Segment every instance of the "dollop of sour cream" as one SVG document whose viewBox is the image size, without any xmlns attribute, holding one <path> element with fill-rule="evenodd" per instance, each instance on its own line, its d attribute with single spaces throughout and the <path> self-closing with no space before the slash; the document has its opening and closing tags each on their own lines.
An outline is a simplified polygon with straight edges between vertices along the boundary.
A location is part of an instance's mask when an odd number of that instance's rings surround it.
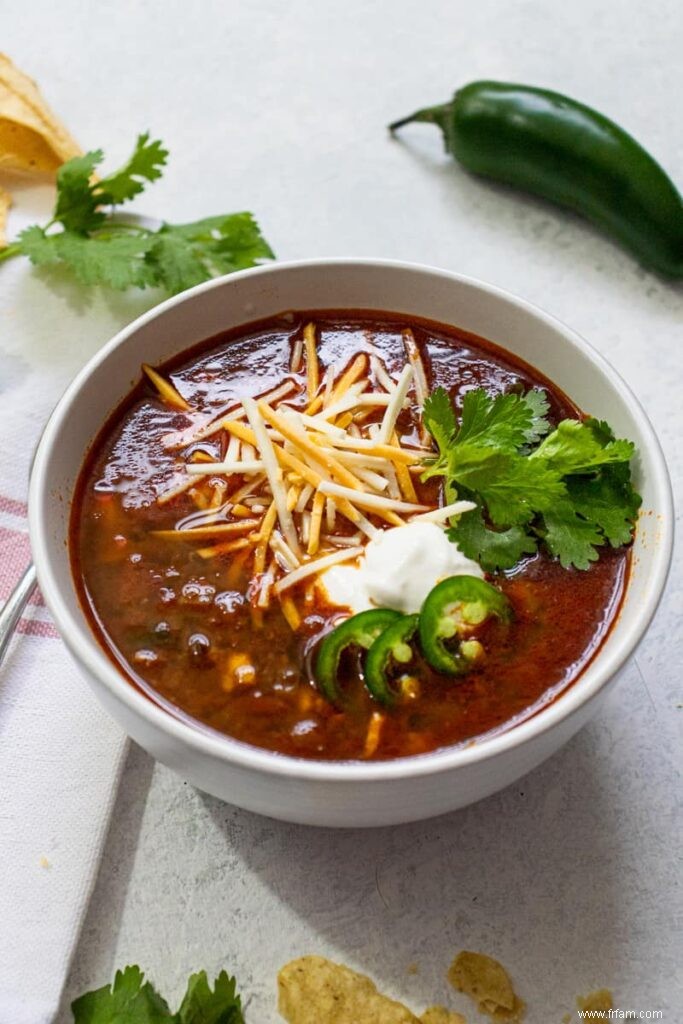
<svg viewBox="0 0 683 1024">
<path fill-rule="evenodd" d="M 416 522 L 379 532 L 367 545 L 357 564 L 333 566 L 320 576 L 319 583 L 324 587 L 330 604 L 349 609 L 354 613 L 377 607 L 390 608 L 408 614 L 418 612 L 428 594 L 439 581 L 449 576 L 466 574 L 483 577 L 483 573 L 478 563 L 466 557 L 455 544 L 449 540 L 442 527 L 432 522 Z"/>
</svg>

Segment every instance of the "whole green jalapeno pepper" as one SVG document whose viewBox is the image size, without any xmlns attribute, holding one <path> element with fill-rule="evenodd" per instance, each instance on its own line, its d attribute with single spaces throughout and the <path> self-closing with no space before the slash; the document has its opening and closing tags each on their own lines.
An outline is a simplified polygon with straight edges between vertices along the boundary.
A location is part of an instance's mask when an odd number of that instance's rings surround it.
<svg viewBox="0 0 683 1024">
<path fill-rule="evenodd" d="M 389 125 L 391 132 L 413 121 L 434 123 L 443 131 L 446 149 L 470 171 L 520 188 L 575 210 L 614 236 L 644 264 L 674 279 L 683 276 L 683 198 L 667 174 L 634 138 L 602 114 L 557 92 L 527 86 L 491 81 L 475 81 L 458 90 L 450 103 L 420 110 Z"/>
<path fill-rule="evenodd" d="M 370 647 L 365 661 L 364 674 L 366 687 L 374 698 L 382 704 L 390 706 L 395 703 L 397 695 L 391 686 L 390 673 L 393 667 L 407 665 L 414 657 L 411 641 L 417 630 L 419 615 L 403 615 L 387 627 L 377 638 Z"/>
<path fill-rule="evenodd" d="M 365 611 L 357 614 L 344 621 L 325 636 L 320 646 L 315 663 L 314 673 L 316 685 L 322 694 L 332 703 L 337 703 L 340 697 L 337 680 L 340 659 L 346 649 L 353 646 L 368 650 L 380 634 L 395 621 L 403 617 L 399 611 L 381 608 Z"/>
<path fill-rule="evenodd" d="M 429 665 L 439 673 L 460 675 L 470 670 L 483 652 L 482 644 L 476 639 L 468 639 L 468 634 L 492 615 L 506 622 L 512 616 L 508 599 L 494 587 L 480 578 L 466 575 L 459 575 L 445 579 L 434 587 L 425 600 L 419 615 L 419 636 L 422 652 Z"/>
</svg>

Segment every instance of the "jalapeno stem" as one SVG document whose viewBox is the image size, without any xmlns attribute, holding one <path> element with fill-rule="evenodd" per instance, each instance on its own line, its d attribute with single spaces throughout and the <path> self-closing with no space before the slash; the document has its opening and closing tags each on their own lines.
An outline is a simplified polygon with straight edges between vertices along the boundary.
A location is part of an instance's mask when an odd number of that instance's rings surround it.
<svg viewBox="0 0 683 1024">
<path fill-rule="evenodd" d="M 451 103 L 447 103 L 436 106 L 421 109 L 408 116 L 395 121 L 388 125 L 388 130 L 392 133 L 409 123 L 416 122 L 437 124 L 445 134 L 449 120 Z"/>
</svg>

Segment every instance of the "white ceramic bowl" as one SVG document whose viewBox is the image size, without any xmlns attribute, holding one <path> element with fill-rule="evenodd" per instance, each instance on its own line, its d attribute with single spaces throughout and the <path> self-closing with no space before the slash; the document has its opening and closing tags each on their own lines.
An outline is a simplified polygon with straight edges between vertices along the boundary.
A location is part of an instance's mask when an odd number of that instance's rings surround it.
<svg viewBox="0 0 683 1024">
<path fill-rule="evenodd" d="M 511 783 L 556 751 L 592 716 L 642 638 L 659 601 L 670 562 L 673 516 L 669 479 L 659 444 L 637 400 L 610 365 L 574 332 L 535 307 L 496 288 L 451 273 L 398 262 L 345 259 L 275 264 L 206 283 L 158 306 L 118 334 L 88 364 L 70 386 L 51 417 L 35 458 L 30 490 L 30 534 L 40 585 L 48 606 L 69 649 L 102 704 L 138 743 L 199 788 L 252 811 L 295 822 L 331 826 L 378 826 L 426 818 L 472 803 Z M 631 438 L 638 446 L 637 483 L 645 501 L 636 536 L 632 570 L 622 611 L 599 653 L 577 681 L 547 708 L 507 732 L 462 749 L 447 749 L 417 757 L 377 763 L 320 763 L 281 756 L 202 730 L 172 716 L 132 687 L 100 648 L 81 609 L 71 575 L 67 547 L 69 506 L 74 484 L 89 443 L 137 378 L 141 361 L 156 364 L 221 331 L 296 308 L 365 308 L 411 314 L 458 326 L 497 343 L 538 368 L 583 408 L 609 421 L 620 436 Z"/>
</svg>

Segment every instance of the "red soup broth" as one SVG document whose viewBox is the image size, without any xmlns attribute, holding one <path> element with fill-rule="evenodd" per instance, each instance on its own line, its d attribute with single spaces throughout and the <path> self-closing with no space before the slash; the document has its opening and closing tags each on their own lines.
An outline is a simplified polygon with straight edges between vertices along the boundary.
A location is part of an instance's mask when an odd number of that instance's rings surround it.
<svg viewBox="0 0 683 1024">
<path fill-rule="evenodd" d="M 439 676 L 422 665 L 419 694 L 388 709 L 378 707 L 365 688 L 357 657 L 343 659 L 342 702 L 334 707 L 316 691 L 311 666 L 317 642 L 341 613 L 316 597 L 306 599 L 304 583 L 288 592 L 301 617 L 294 631 L 277 599 L 264 609 L 255 608 L 252 572 L 244 547 L 206 555 L 207 544 L 158 536 L 217 500 L 224 502 L 244 483 L 243 477 L 229 477 L 216 488 L 204 477 L 195 486 L 159 503 L 178 486 L 180 458 L 225 459 L 227 436 L 222 431 L 181 448 L 168 446 L 168 438 L 192 437 L 197 421 L 203 424 L 245 395 L 262 395 L 288 378 L 305 380 L 305 367 L 291 373 L 292 354 L 307 322 L 316 322 L 321 373 L 332 363 L 342 369 L 361 351 L 377 352 L 394 378 L 406 362 L 401 331 L 410 326 L 422 357 L 430 387 L 446 387 L 458 408 L 466 391 L 482 386 L 491 393 L 542 387 L 549 397 L 551 422 L 581 415 L 571 401 L 539 372 L 488 341 L 437 323 L 372 311 L 319 311 L 287 314 L 211 338 L 161 368 L 192 408 L 192 413 L 168 405 L 144 377 L 107 422 L 92 446 L 79 478 L 73 504 L 70 551 L 81 602 L 100 643 L 132 685 L 173 714 L 252 745 L 295 757 L 330 760 L 398 758 L 463 744 L 510 727 L 540 710 L 576 679 L 600 647 L 618 611 L 628 571 L 629 548 L 604 548 L 589 570 L 565 569 L 544 550 L 489 578 L 507 595 L 514 612 L 513 624 L 487 626 L 485 659 L 473 672 L 457 679 Z M 414 435 L 415 409 L 399 418 L 398 434 Z M 418 498 L 435 500 L 435 482 L 425 485 L 412 475 Z M 338 531 L 353 530 L 338 519 Z"/>
</svg>

